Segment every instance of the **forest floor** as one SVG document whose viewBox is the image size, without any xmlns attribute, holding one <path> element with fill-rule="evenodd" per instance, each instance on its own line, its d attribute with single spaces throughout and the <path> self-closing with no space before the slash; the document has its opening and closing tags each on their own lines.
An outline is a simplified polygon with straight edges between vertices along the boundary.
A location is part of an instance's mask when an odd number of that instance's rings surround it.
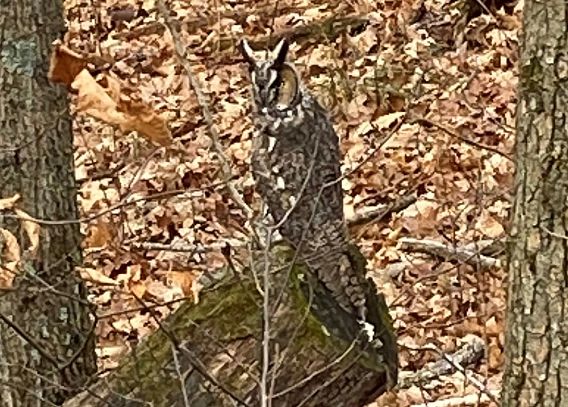
<svg viewBox="0 0 568 407">
<path fill-rule="evenodd" d="M 466 369 L 482 386 L 476 386 L 459 371 L 382 396 L 375 406 L 411 406 L 492 405 L 485 393 L 499 390 L 503 363 L 505 292 L 506 276 L 499 263 L 491 265 L 476 255 L 458 259 L 428 246 L 422 250 L 408 238 L 441 242 L 448 250 L 491 243 L 490 255 L 500 260 L 512 199 L 518 38 L 522 0 L 514 10 L 489 10 L 468 17 L 458 8 L 462 1 L 439 0 L 269 1 L 173 0 L 166 2 L 179 29 L 194 76 L 207 99 L 222 150 L 230 162 L 231 183 L 253 209 L 259 208 L 249 168 L 253 129 L 246 68 L 234 45 L 244 37 L 260 49 L 283 34 L 292 40 L 291 55 L 306 84 L 329 109 L 342 145 L 346 216 L 350 218 L 377 208 L 391 208 L 386 216 L 372 218 L 351 228 L 352 236 L 369 261 L 369 272 L 387 299 L 399 339 L 401 372 L 417 371 L 441 357 L 436 350 L 451 354 L 478 336 L 487 345 L 484 356 Z M 198 276 L 225 265 L 220 243 L 237 245 L 246 239 L 246 215 L 224 187 L 223 168 L 211 140 L 204 112 L 174 51 L 172 37 L 162 23 L 155 0 L 65 0 L 69 30 L 63 44 L 90 60 L 86 71 L 75 79 L 72 93 L 80 208 L 83 219 L 85 267 L 81 270 L 89 282 L 92 301 L 99 307 L 98 350 L 101 369 L 110 369 L 142 337 L 158 327 L 147 307 L 166 317 L 182 299 L 193 296 Z"/>
</svg>

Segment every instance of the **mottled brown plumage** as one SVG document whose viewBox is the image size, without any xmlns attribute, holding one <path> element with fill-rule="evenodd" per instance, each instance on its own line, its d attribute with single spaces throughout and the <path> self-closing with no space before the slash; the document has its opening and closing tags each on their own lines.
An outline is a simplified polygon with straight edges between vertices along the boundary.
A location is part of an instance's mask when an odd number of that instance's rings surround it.
<svg viewBox="0 0 568 407">
<path fill-rule="evenodd" d="M 246 42 L 241 43 L 241 50 L 248 63 L 252 85 L 257 133 L 253 144 L 252 167 L 257 188 L 282 236 L 298 250 L 301 257 L 331 292 L 342 308 L 364 321 L 366 316 L 365 295 L 368 283 L 362 271 L 353 266 L 348 249 L 348 237 L 344 217 L 341 181 L 339 141 L 326 111 L 302 85 L 300 79 L 292 65 L 285 61 L 288 48 L 286 41 L 281 41 L 266 59 L 258 60 Z"/>
</svg>

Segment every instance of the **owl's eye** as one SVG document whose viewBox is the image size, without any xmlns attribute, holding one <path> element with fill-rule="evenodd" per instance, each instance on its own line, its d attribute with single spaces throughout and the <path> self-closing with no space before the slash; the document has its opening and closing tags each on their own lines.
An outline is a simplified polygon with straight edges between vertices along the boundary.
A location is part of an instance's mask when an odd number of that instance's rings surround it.
<svg viewBox="0 0 568 407">
<path fill-rule="evenodd" d="M 276 107 L 281 110 L 288 108 L 296 104 L 298 100 L 299 85 L 298 84 L 298 78 L 296 73 L 292 67 L 286 64 L 281 69 L 278 76 L 278 90 L 276 96 Z"/>
</svg>

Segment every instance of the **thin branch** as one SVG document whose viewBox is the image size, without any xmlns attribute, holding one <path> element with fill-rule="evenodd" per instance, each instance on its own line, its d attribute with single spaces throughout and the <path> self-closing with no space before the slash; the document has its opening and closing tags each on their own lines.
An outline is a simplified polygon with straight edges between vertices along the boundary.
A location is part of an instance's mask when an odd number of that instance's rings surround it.
<svg viewBox="0 0 568 407">
<path fill-rule="evenodd" d="M 357 343 L 357 338 L 351 342 L 351 343 L 342 354 L 325 366 L 313 372 L 309 375 L 296 383 L 293 384 L 287 388 L 273 395 L 273 397 L 276 398 L 280 397 L 300 387 L 322 373 L 323 373 L 339 363 L 352 351 Z"/>
<path fill-rule="evenodd" d="M 59 368 L 59 364 L 57 360 L 45 350 L 45 347 L 40 344 L 24 330 L 10 319 L 0 312 L 0 320 L 10 327 L 13 330 L 26 342 L 32 346 L 43 358 L 51 363 L 54 367 Z"/>
<path fill-rule="evenodd" d="M 41 396 L 31 389 L 28 388 L 23 386 L 17 385 L 9 381 L 6 381 L 0 380 L 0 387 L 4 387 L 4 386 L 13 388 L 19 391 L 22 391 L 42 402 L 44 406 L 49 406 L 58 407 L 58 404 L 56 404 L 52 402 Z M 20 366 L 17 367 L 21 368 Z"/>
<path fill-rule="evenodd" d="M 342 377 L 344 373 L 350 370 L 360 357 L 361 356 L 357 356 L 353 362 L 348 365 L 332 377 L 321 384 L 308 394 L 306 396 L 296 407 L 301 407 L 307 405 L 312 398 L 319 392 L 327 388 L 333 384 L 337 380 Z"/>
<path fill-rule="evenodd" d="M 356 214 L 350 219 L 347 220 L 348 227 L 351 229 L 358 226 L 363 225 L 357 234 L 356 240 L 360 239 L 368 228 L 370 226 L 379 222 L 386 217 L 393 213 L 400 212 L 416 202 L 417 198 L 417 194 L 414 191 L 401 197 L 395 201 L 374 211 L 369 211 Z"/>
<path fill-rule="evenodd" d="M 417 117 L 414 121 L 418 123 L 425 124 L 436 128 L 446 133 L 452 137 L 460 140 L 465 143 L 469 145 L 495 153 L 511 161 L 513 160 L 511 156 L 495 147 L 483 144 L 470 139 L 459 134 L 456 131 L 445 126 L 444 125 L 423 117 Z"/>
<path fill-rule="evenodd" d="M 189 400 L 185 383 L 185 379 L 183 374 L 181 371 L 181 367 L 178 358 L 177 353 L 178 351 L 172 342 L 171 346 L 171 350 L 173 358 L 175 368 L 180 382 L 180 386 L 183 397 L 185 407 L 190 407 Z"/>
<path fill-rule="evenodd" d="M 373 148 L 361 162 L 357 163 L 357 165 L 345 173 L 340 177 L 336 180 L 329 183 L 331 185 L 337 182 L 341 182 L 345 178 L 353 174 L 366 164 L 370 159 L 374 157 L 389 140 L 399 131 L 402 126 L 407 120 L 409 116 L 409 109 L 401 118 L 392 130 L 384 137 L 380 141 L 378 145 Z M 379 133 L 378 129 L 374 129 Z"/>
<path fill-rule="evenodd" d="M 480 381 L 472 374 L 467 371 L 463 366 L 474 362 L 482 358 L 485 352 L 485 343 L 480 337 L 470 334 L 468 343 L 452 355 L 445 353 L 437 346 L 433 344 L 418 348 L 407 348 L 421 352 L 426 351 L 433 351 L 440 355 L 442 359 L 434 363 L 430 368 L 424 369 L 416 374 L 416 384 L 426 380 L 430 380 L 443 374 L 448 374 L 457 371 L 463 374 L 465 378 L 492 401 L 499 403 L 495 395 Z M 403 378 L 401 383 L 405 383 Z M 409 383 L 407 378 L 406 384 Z"/>
<path fill-rule="evenodd" d="M 93 312 L 94 319 L 92 323 L 88 333 L 86 334 L 84 339 L 81 345 L 69 359 L 62 364 L 58 366 L 59 371 L 62 371 L 76 362 L 77 359 L 84 354 L 87 347 L 91 338 L 95 336 L 95 330 L 97 326 L 98 322 L 97 316 Z"/>
<path fill-rule="evenodd" d="M 186 50 L 183 45 L 178 31 L 169 14 L 163 0 L 158 0 L 157 4 L 159 12 L 163 18 L 166 26 L 171 34 L 178 60 L 185 70 L 190 82 L 190 84 L 196 96 L 204 117 L 212 144 L 213 150 L 217 155 L 221 164 L 221 171 L 225 181 L 225 185 L 234 202 L 240 207 L 248 218 L 252 217 L 253 211 L 244 201 L 242 197 L 235 187 L 230 181 L 233 177 L 230 162 L 224 153 L 223 148 L 220 142 L 218 132 L 213 122 L 212 114 L 205 96 L 197 79 L 193 74 L 191 65 L 186 57 Z"/>
<path fill-rule="evenodd" d="M 415 404 L 409 407 L 460 407 L 472 405 L 478 406 L 480 402 L 482 403 L 497 399 L 499 398 L 499 391 L 490 391 L 487 393 L 478 393 L 471 394 L 461 397 L 456 397 L 445 399 L 419 404 Z M 491 396 L 487 395 L 490 394 Z"/>
<path fill-rule="evenodd" d="M 422 252 L 450 260 L 456 260 L 474 266 L 478 265 L 484 268 L 501 267 L 503 263 L 498 259 L 480 254 L 480 250 L 471 250 L 467 248 L 448 245 L 438 241 L 426 239 L 417 239 L 404 237 L 399 240 L 401 250 Z"/>
<path fill-rule="evenodd" d="M 270 271 L 269 250 L 271 243 L 274 228 L 269 228 L 264 251 L 264 256 L 265 262 L 263 270 L 263 326 L 262 349 L 262 369 L 260 385 L 260 403 L 261 407 L 269 407 L 271 401 L 268 396 L 268 377 L 270 362 L 270 339 L 271 335 L 270 330 L 270 321 L 271 317 L 270 306 Z"/>
<path fill-rule="evenodd" d="M 392 213 L 398 212 L 415 202 L 416 198 L 416 194 L 407 194 L 390 204 L 381 205 L 376 207 L 363 208 L 346 219 L 347 226 L 351 229 L 366 224 L 378 222 Z M 166 251 L 170 252 L 191 253 L 197 253 L 199 254 L 226 248 L 228 242 L 222 241 L 205 245 L 182 242 L 169 243 L 149 242 L 131 242 L 124 246 L 130 250 Z M 230 242 L 230 247 L 234 248 L 247 247 L 247 241 L 238 241 L 236 239 Z"/>
<path fill-rule="evenodd" d="M 311 41 L 316 38 L 321 37 L 328 39 L 332 39 L 336 38 L 347 29 L 361 27 L 368 23 L 369 19 L 363 15 L 354 14 L 343 16 L 339 16 L 334 12 L 330 17 L 293 27 L 253 39 L 248 42 L 255 48 L 267 47 L 272 48 L 283 38 L 287 38 L 291 42 L 300 42 L 307 39 Z M 220 45 L 221 49 L 226 49 L 234 44 L 234 39 L 225 37 L 220 39 Z"/>
<path fill-rule="evenodd" d="M 109 318 L 116 316 L 128 314 L 133 313 L 139 313 L 142 311 L 147 311 L 150 309 L 164 307 L 186 301 L 192 301 L 194 297 L 190 296 L 186 296 L 172 300 L 154 304 L 148 304 L 144 303 L 144 305 L 138 307 L 134 307 L 123 309 L 119 311 L 110 312 L 97 315 L 98 321 Z"/>
<path fill-rule="evenodd" d="M 118 209 L 129 206 L 142 201 L 147 201 L 167 198 L 188 192 L 197 191 L 202 191 L 206 189 L 213 189 L 226 183 L 224 182 L 220 182 L 199 188 L 177 189 L 177 190 L 166 191 L 134 199 L 129 201 L 123 200 L 93 215 L 77 219 L 61 220 L 55 220 L 35 218 L 30 216 L 28 217 L 22 217 L 18 215 L 4 214 L 0 214 L 0 221 L 3 218 L 34 222 L 41 225 L 53 226 L 75 224 L 88 223 L 105 215 Z"/>
<path fill-rule="evenodd" d="M 185 243 L 185 242 L 168 243 L 146 242 L 133 242 L 125 246 L 133 250 L 163 251 L 197 254 L 206 253 L 211 251 L 223 249 L 227 245 L 223 242 L 217 242 L 207 245 Z"/>
<path fill-rule="evenodd" d="M 417 197 L 415 192 L 402 196 L 398 199 L 390 204 L 384 204 L 376 207 L 364 208 L 346 219 L 349 227 L 350 228 L 373 222 L 377 222 L 383 219 L 392 213 L 398 212 L 406 208 L 416 202 Z"/>
<path fill-rule="evenodd" d="M 418 371 L 404 371 L 399 373 L 399 379 L 398 388 L 405 389 L 415 385 L 419 385 L 433 380 L 441 376 L 452 374 L 457 370 L 456 365 L 463 366 L 473 365 L 483 358 L 485 351 L 485 342 L 479 337 L 474 335 L 470 335 L 465 344 L 451 355 L 447 356 L 453 363 L 449 363 L 446 358 L 446 354 L 432 345 L 417 348 L 405 346 L 406 349 L 420 352 L 429 351 L 433 351 L 442 356 L 438 361 L 428 364 Z"/>
<path fill-rule="evenodd" d="M 172 345 L 179 351 L 183 351 L 187 356 L 192 367 L 204 377 L 209 382 L 215 386 L 237 403 L 244 406 L 248 406 L 248 404 L 244 401 L 227 386 L 208 372 L 207 368 L 195 354 L 183 344 L 180 343 L 180 341 L 172 331 L 165 326 L 163 322 L 156 314 L 152 308 L 146 308 L 154 321 L 158 326 L 160 331 L 164 333 Z M 132 295 L 142 307 L 146 305 L 142 299 L 135 295 Z"/>
</svg>

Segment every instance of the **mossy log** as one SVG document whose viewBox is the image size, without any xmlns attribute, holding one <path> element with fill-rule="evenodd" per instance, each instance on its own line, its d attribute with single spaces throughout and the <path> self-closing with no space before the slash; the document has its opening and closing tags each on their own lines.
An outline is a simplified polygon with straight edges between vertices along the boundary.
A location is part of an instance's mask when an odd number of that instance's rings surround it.
<svg viewBox="0 0 568 407">
<path fill-rule="evenodd" d="M 339 307 L 326 289 L 308 275 L 304 266 L 292 264 L 293 252 L 281 245 L 266 253 L 258 254 L 258 278 L 245 275 L 228 277 L 202 294 L 198 304 L 186 303 L 162 323 L 160 329 L 141 342 L 112 374 L 99 380 L 88 389 L 65 403 L 64 407 L 93 406 L 219 406 L 259 406 L 263 361 L 263 297 L 261 287 L 263 264 L 270 264 L 270 285 L 269 292 L 271 315 L 268 328 L 270 333 L 268 370 L 265 382 L 274 406 L 361 406 L 373 400 L 396 382 L 397 370 L 397 356 L 396 343 L 386 305 L 382 296 L 370 292 L 370 320 L 375 326 L 376 340 L 373 346 L 367 343 L 356 320 Z"/>
</svg>

